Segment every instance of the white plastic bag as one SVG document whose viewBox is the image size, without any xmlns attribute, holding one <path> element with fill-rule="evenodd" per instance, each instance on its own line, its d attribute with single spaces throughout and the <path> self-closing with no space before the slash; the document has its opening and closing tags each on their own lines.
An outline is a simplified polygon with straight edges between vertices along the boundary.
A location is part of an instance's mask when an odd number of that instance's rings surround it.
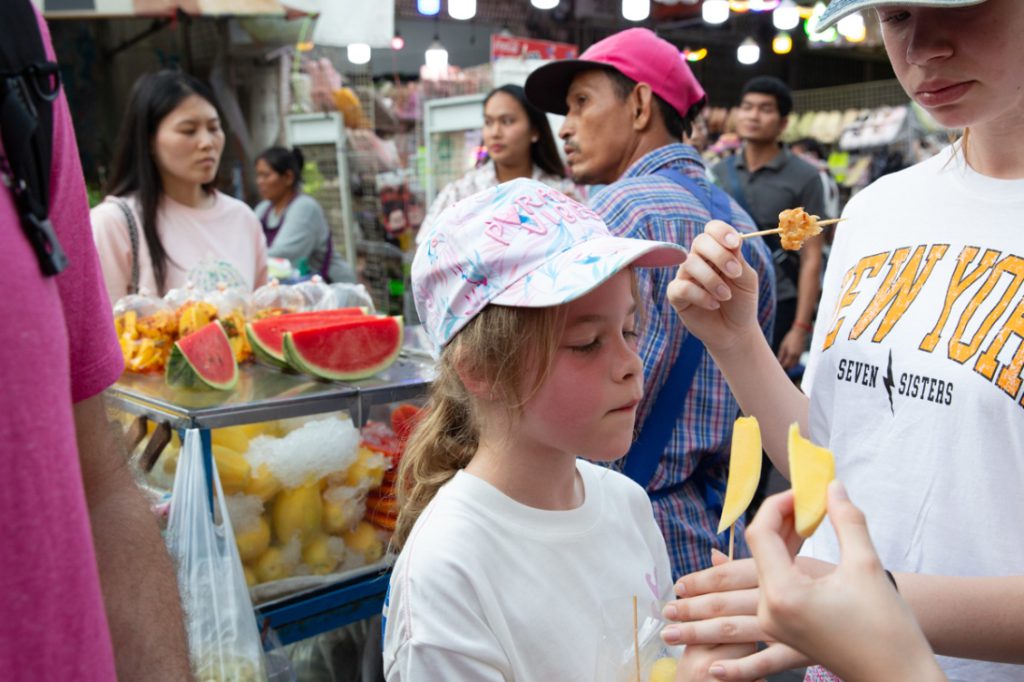
<svg viewBox="0 0 1024 682">
<path fill-rule="evenodd" d="M 176 472 L 167 534 L 169 550 L 176 563 L 194 676 L 197 680 L 223 682 L 258 682 L 266 679 L 260 637 L 219 479 L 213 461 L 214 499 L 215 514 L 211 514 L 210 501 L 203 464 L 200 431 L 192 429 L 186 432 Z"/>
</svg>

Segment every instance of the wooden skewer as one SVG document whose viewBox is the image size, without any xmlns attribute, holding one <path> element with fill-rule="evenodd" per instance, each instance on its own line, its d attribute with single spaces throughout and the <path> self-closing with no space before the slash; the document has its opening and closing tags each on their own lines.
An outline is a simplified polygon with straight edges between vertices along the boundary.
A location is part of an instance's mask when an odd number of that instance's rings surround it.
<svg viewBox="0 0 1024 682">
<path fill-rule="evenodd" d="M 749 233 L 742 233 L 739 235 L 741 240 L 759 236 L 763 236 L 782 233 L 782 228 L 775 228 Z M 831 225 L 846 220 L 844 217 L 839 219 L 830 219 L 818 221 L 817 225 L 820 227 Z"/>
<path fill-rule="evenodd" d="M 730 527 L 729 544 L 728 559 L 732 562 L 734 555 L 735 526 L 734 522 Z"/>
<path fill-rule="evenodd" d="M 641 682 L 640 675 L 640 632 L 639 627 L 637 624 L 637 596 L 633 594 L 633 651 L 636 656 L 637 662 L 637 682 Z"/>
</svg>

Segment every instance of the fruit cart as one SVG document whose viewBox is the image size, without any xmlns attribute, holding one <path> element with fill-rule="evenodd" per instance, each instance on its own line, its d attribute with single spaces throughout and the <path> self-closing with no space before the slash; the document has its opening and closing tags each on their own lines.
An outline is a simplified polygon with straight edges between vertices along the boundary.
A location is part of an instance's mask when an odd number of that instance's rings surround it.
<svg viewBox="0 0 1024 682">
<path fill-rule="evenodd" d="M 191 428 L 200 429 L 208 480 L 212 467 L 211 429 L 343 411 L 347 412 L 356 426 L 363 426 L 374 406 L 423 397 L 433 376 L 433 365 L 428 355 L 412 345 L 414 334 L 410 334 L 399 358 L 387 369 L 368 379 L 349 383 L 320 381 L 256 364 L 241 368 L 237 387 L 231 392 L 189 392 L 168 387 L 162 375 L 126 374 L 107 391 L 108 404 L 114 409 L 138 417 L 132 427 L 141 438 L 148 420 L 158 424 L 157 432 Z M 391 558 L 386 555 L 382 560 L 359 569 L 334 575 L 328 583 L 259 604 L 256 608 L 257 621 L 262 631 L 273 630 L 283 645 L 307 638 L 380 613 L 387 587 Z M 149 446 L 160 439 L 151 436 Z"/>
</svg>

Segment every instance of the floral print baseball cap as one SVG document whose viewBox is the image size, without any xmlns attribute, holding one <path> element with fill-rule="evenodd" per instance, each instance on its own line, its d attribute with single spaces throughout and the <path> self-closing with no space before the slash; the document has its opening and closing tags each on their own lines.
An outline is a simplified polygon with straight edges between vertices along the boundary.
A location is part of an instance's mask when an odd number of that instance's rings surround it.
<svg viewBox="0 0 1024 682">
<path fill-rule="evenodd" d="M 517 179 L 477 193 L 448 207 L 431 224 L 413 259 L 411 277 L 416 310 L 437 353 L 487 304 L 517 307 L 546 307 L 564 304 L 588 293 L 626 267 L 669 267 L 683 262 L 687 252 L 680 246 L 664 242 L 613 236 L 597 213 L 542 183 L 529 179 Z"/>
</svg>

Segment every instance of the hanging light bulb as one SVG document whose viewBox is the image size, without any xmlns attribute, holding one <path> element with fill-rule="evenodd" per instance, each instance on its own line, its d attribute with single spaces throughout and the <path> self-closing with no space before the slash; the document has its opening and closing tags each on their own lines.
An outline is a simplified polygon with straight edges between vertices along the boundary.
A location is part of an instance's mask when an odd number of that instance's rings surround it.
<svg viewBox="0 0 1024 682">
<path fill-rule="evenodd" d="M 852 36 L 860 36 L 866 32 L 865 21 L 859 12 L 847 16 L 839 20 L 837 24 L 837 28 L 840 35 L 848 39 Z"/>
<path fill-rule="evenodd" d="M 627 20 L 636 22 L 646 20 L 650 13 L 650 0 L 622 0 L 622 15 Z"/>
<path fill-rule="evenodd" d="M 371 49 L 369 45 L 364 43 L 354 43 L 347 46 L 347 59 L 353 64 L 361 65 L 369 62 L 371 58 Z"/>
<path fill-rule="evenodd" d="M 760 57 L 760 47 L 752 38 L 748 37 L 741 43 L 737 49 L 737 59 L 741 64 L 750 65 L 757 63 Z"/>
<path fill-rule="evenodd" d="M 430 16 L 437 15 L 440 11 L 441 0 L 417 0 L 417 10 L 421 15 Z"/>
<path fill-rule="evenodd" d="M 724 23 L 728 20 L 730 9 L 728 0 L 704 0 L 702 7 L 702 17 L 705 22 L 711 24 L 720 24 Z"/>
<path fill-rule="evenodd" d="M 789 33 L 783 31 L 778 33 L 774 38 L 772 42 L 772 48 L 774 53 L 781 55 L 787 54 L 791 52 L 793 44 L 792 39 Z"/>
<path fill-rule="evenodd" d="M 772 16 L 774 27 L 782 31 L 787 31 L 795 29 L 799 25 L 800 17 L 799 9 L 793 0 L 782 0 L 779 6 L 773 12 Z"/>
<path fill-rule="evenodd" d="M 544 10 L 548 10 L 553 9 L 558 6 L 560 0 L 531 0 L 531 5 L 537 9 Z"/>
<path fill-rule="evenodd" d="M 458 20 L 467 20 L 473 18 L 476 13 L 476 0 L 448 0 L 448 12 L 451 18 Z"/>
<path fill-rule="evenodd" d="M 399 51 L 403 49 L 405 45 L 404 39 L 396 29 L 394 36 L 391 41 L 391 48 L 396 51 Z"/>
<path fill-rule="evenodd" d="M 749 0 L 749 7 L 750 11 L 761 12 L 771 9 L 778 4 L 778 0 Z"/>
<path fill-rule="evenodd" d="M 447 73 L 448 67 L 448 53 L 446 49 L 440 41 L 436 34 L 434 38 L 425 53 L 425 63 L 428 73 L 434 78 L 439 78 Z"/>
<path fill-rule="evenodd" d="M 835 27 L 831 27 L 821 32 L 817 32 L 817 26 L 820 18 L 825 11 L 826 7 L 825 3 L 820 1 L 814 5 L 812 13 L 805 21 L 804 28 L 809 40 L 816 43 L 825 42 L 834 42 L 837 38 L 837 32 Z"/>
</svg>

